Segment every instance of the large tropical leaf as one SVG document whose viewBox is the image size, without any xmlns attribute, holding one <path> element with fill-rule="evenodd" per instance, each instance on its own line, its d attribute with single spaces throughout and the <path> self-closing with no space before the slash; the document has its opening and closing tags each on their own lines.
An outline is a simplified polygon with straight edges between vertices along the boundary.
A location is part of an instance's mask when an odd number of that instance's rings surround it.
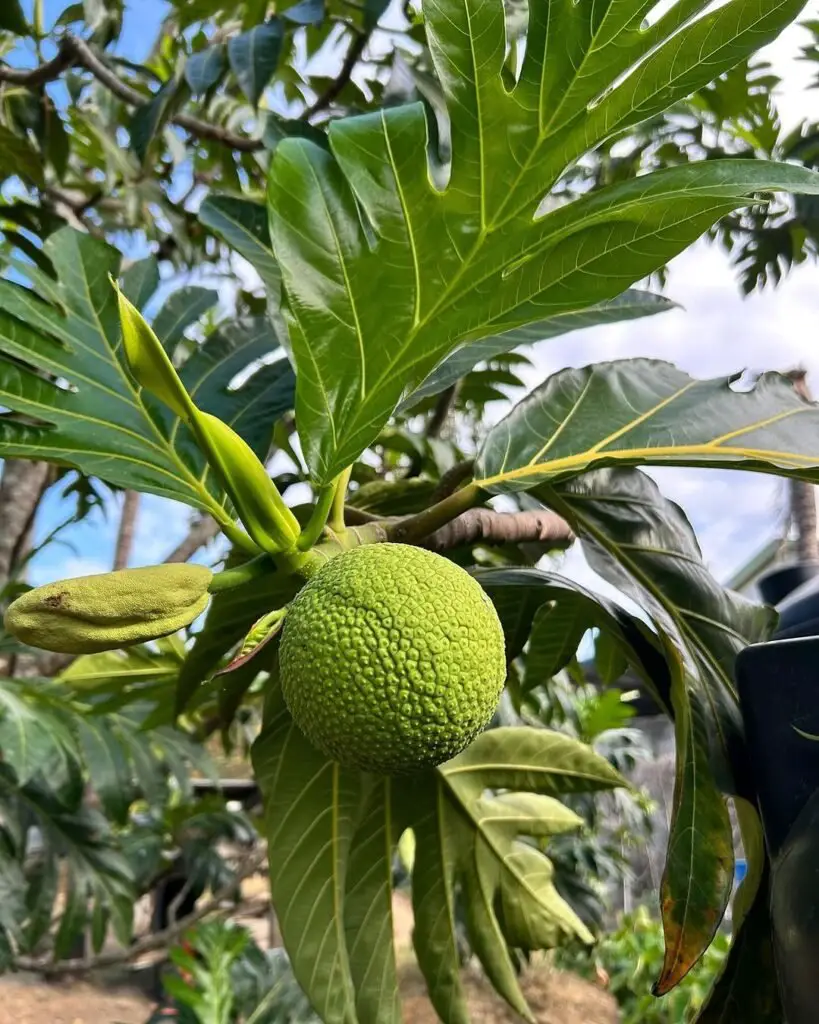
<svg viewBox="0 0 819 1024">
<path fill-rule="evenodd" d="M 198 218 L 255 267 L 271 295 L 271 299 L 276 300 L 281 283 L 281 276 L 273 254 L 268 223 L 267 211 L 264 205 L 243 197 L 217 194 L 206 197 L 198 212 Z"/>
<path fill-rule="evenodd" d="M 117 849 L 106 821 L 100 814 L 81 803 L 83 791 L 82 776 L 77 772 L 68 797 L 61 799 L 56 790 L 41 777 L 29 780 L 23 787 L 18 785 L 4 765 L 0 770 L 0 812 L 11 833 L 16 831 L 18 839 L 12 854 L 21 865 L 26 857 L 29 828 L 36 827 L 42 847 L 41 857 L 44 865 L 63 863 L 67 900 L 55 939 L 55 957 L 64 956 L 85 927 L 90 912 L 110 920 L 119 941 L 124 944 L 130 942 L 135 894 L 131 872 L 127 862 Z M 25 949 L 30 948 L 38 941 L 53 919 L 57 894 L 56 878 L 46 877 L 45 868 L 34 875 L 25 896 L 28 914 Z M 62 794 L 69 792 L 68 787 L 63 787 Z"/>
<path fill-rule="evenodd" d="M 531 949 L 552 947 L 562 934 L 588 937 L 584 927 L 552 886 L 550 863 L 540 848 L 548 836 L 576 827 L 580 821 L 554 798 L 559 794 L 616 787 L 622 782 L 608 762 L 570 738 L 536 729 L 496 729 L 483 734 L 466 752 L 437 770 L 411 779 L 375 779 L 331 762 L 311 747 L 296 728 L 275 688 L 270 688 L 263 731 L 253 748 L 254 769 L 265 797 L 265 835 L 276 856 L 270 857 L 271 891 L 282 931 L 298 980 L 326 1024 L 399 1024 L 401 1018 L 392 935 L 391 898 L 392 857 L 402 831 L 412 827 L 418 840 L 413 880 L 416 950 L 438 1013 L 446 1024 L 466 1023 L 455 928 L 454 895 L 457 886 L 469 894 L 469 939 L 496 987 L 518 1011 L 526 1013 L 508 946 Z M 488 789 L 505 791 L 504 796 L 487 796 Z"/>
<path fill-rule="evenodd" d="M 67 227 L 49 237 L 44 247 L 58 275 L 55 280 L 29 270 L 36 291 L 0 280 L 0 400 L 10 411 L 0 423 L 0 455 L 44 459 L 73 467 L 114 484 L 174 498 L 212 514 L 220 523 L 231 520 L 222 494 L 210 475 L 188 428 L 136 386 L 121 356 L 116 297 L 107 276 L 117 273 L 120 255 L 104 242 Z M 196 392 L 199 405 L 247 434 L 247 440 L 260 454 L 266 453 L 274 419 L 289 405 L 293 382 L 288 364 L 283 361 L 262 367 L 241 390 L 227 389 L 233 378 L 250 363 L 268 356 L 279 344 L 268 322 L 259 320 L 225 326 L 197 348 L 181 372 L 187 386 Z M 130 273 L 132 289 L 142 296 L 148 268 Z"/>
<path fill-rule="evenodd" d="M 573 331 L 645 317 L 674 308 L 675 304 L 664 296 L 635 289 L 630 289 L 613 300 L 586 309 L 580 312 L 565 314 L 517 328 L 503 334 L 464 344 L 440 364 L 401 404 L 400 409 L 410 408 L 421 400 L 444 390 L 470 371 L 479 363 L 493 359 L 518 347 L 532 345 Z"/>
<path fill-rule="evenodd" d="M 472 574 L 490 596 L 498 612 L 505 634 L 507 659 L 515 658 L 529 642 L 524 689 L 542 685 L 563 668 L 576 653 L 582 637 L 591 629 L 597 629 L 608 638 L 613 647 L 634 670 L 660 707 L 669 707 L 670 695 L 669 669 L 660 640 L 641 620 L 629 614 L 609 600 L 558 574 L 534 568 L 473 569 Z"/>
<path fill-rule="evenodd" d="M 792 381 L 777 373 L 763 373 L 750 388 L 735 388 L 741 374 L 699 381 L 667 362 L 649 359 L 630 359 L 559 371 L 523 400 L 489 432 L 475 467 L 479 485 L 494 494 L 527 489 L 540 482 L 574 476 L 598 466 L 648 464 L 714 466 L 769 472 L 819 480 L 819 405 L 806 401 L 795 391 Z"/>
<path fill-rule="evenodd" d="M 775 613 L 721 587 L 707 570 L 688 520 L 677 505 L 663 498 L 654 482 L 637 470 L 617 469 L 596 470 L 558 488 L 542 487 L 535 493 L 572 523 L 595 570 L 648 611 L 674 647 L 668 649 L 668 665 L 672 672 L 671 698 L 675 719 L 678 758 L 673 820 L 662 890 L 662 905 L 667 955 L 658 990 L 669 990 L 694 965 L 713 938 L 731 894 L 733 875 L 733 847 L 730 821 L 720 791 L 747 795 L 749 781 L 733 675 L 735 655 L 747 644 L 765 639 L 773 628 Z"/>
<path fill-rule="evenodd" d="M 515 86 L 507 84 L 504 9 L 501 0 L 425 0 L 423 7 L 428 46 L 448 105 L 453 157 L 442 188 L 440 168 L 429 167 L 427 121 L 419 103 L 334 122 L 329 129 L 330 152 L 304 139 L 284 139 L 275 150 L 269 181 L 272 244 L 282 271 L 292 347 L 298 372 L 297 420 L 306 460 L 316 481 L 326 484 L 372 442 L 407 388 L 416 387 L 458 344 L 608 301 L 682 251 L 714 222 L 762 190 L 817 191 L 817 176 L 793 166 L 734 160 L 677 167 L 613 185 L 539 215 L 544 197 L 570 165 L 600 142 L 661 111 L 707 83 L 772 38 L 801 10 L 802 0 L 729 0 L 716 8 L 706 0 L 678 0 L 646 26 L 643 21 L 654 6 L 643 0 L 582 0 L 574 4 L 537 0 L 530 5 L 525 55 Z"/>
</svg>

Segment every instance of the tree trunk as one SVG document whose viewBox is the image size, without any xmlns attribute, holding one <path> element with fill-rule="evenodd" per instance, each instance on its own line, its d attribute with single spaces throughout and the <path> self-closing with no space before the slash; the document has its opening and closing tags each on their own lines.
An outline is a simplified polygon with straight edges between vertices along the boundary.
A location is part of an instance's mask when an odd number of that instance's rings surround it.
<svg viewBox="0 0 819 1024">
<path fill-rule="evenodd" d="M 794 479 L 790 481 L 790 519 L 796 533 L 796 555 L 799 560 L 810 561 L 819 561 L 819 535 L 817 531 L 817 512 L 814 486 L 808 482 Z M 789 372 L 787 376 L 793 381 L 795 391 L 805 400 L 810 401 L 811 397 L 806 380 L 806 371 L 800 368 Z"/>
<path fill-rule="evenodd" d="M 46 463 L 22 460 L 6 459 L 0 481 L 0 587 L 5 586 L 12 574 L 15 566 L 25 549 L 43 491 L 48 482 L 50 466 Z"/>
<path fill-rule="evenodd" d="M 202 547 L 206 545 L 220 533 L 219 527 L 215 520 L 208 516 L 204 516 L 192 525 L 189 532 L 176 548 L 164 559 L 165 563 L 185 562 Z"/>
<path fill-rule="evenodd" d="M 127 567 L 132 551 L 139 507 L 140 496 L 138 492 L 133 490 L 125 490 L 124 500 L 117 539 L 113 566 L 114 570 L 119 570 Z"/>
</svg>

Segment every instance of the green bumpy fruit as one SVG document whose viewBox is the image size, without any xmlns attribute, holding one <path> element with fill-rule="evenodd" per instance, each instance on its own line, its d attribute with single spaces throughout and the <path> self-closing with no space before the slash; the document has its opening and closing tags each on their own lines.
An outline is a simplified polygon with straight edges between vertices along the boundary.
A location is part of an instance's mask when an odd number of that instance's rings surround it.
<svg viewBox="0 0 819 1024">
<path fill-rule="evenodd" d="M 297 725 L 314 745 L 339 763 L 385 774 L 407 773 L 448 760 L 465 748 L 490 721 L 500 699 L 506 676 L 504 638 L 496 610 L 477 582 L 465 571 L 443 557 L 418 548 L 396 544 L 378 544 L 357 548 L 336 556 L 314 575 L 293 601 L 286 618 L 280 648 L 281 681 L 284 699 Z"/>
<path fill-rule="evenodd" d="M 54 582 L 27 592 L 12 603 L 6 611 L 4 621 L 7 631 L 30 646 L 61 653 L 84 654 L 116 649 L 169 635 L 192 622 L 207 606 L 212 573 L 206 566 L 186 564 L 169 564 L 144 568 L 130 569 Z"/>
</svg>

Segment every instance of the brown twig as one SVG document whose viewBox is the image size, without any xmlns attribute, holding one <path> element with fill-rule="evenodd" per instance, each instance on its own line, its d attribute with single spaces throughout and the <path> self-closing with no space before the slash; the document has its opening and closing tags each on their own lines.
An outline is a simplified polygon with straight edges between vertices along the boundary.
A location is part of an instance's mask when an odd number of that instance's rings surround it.
<svg viewBox="0 0 819 1024">
<path fill-rule="evenodd" d="M 63 44 L 55 57 L 48 61 L 43 63 L 32 69 L 17 69 L 0 64 L 0 81 L 33 88 L 57 79 L 61 74 L 75 63 L 73 53 Z"/>
<path fill-rule="evenodd" d="M 258 847 L 236 872 L 230 882 L 218 890 L 212 897 L 190 914 L 162 930 L 145 936 L 124 949 L 96 955 L 69 959 L 56 962 L 47 957 L 17 957 L 14 962 L 17 969 L 38 973 L 49 976 L 83 973 L 102 968 L 128 963 L 147 953 L 170 946 L 190 927 L 208 915 L 225 909 L 220 906 L 235 890 L 237 884 L 258 871 L 268 856 L 265 847 Z"/>
<path fill-rule="evenodd" d="M 438 397 L 429 420 L 424 428 L 424 436 L 428 439 L 434 439 L 439 438 L 455 403 L 460 389 L 460 380 L 441 392 Z M 423 453 L 415 453 L 406 474 L 407 479 L 419 476 L 423 468 L 424 458 Z"/>
<path fill-rule="evenodd" d="M 212 518 L 206 516 L 201 518 L 192 525 L 187 535 L 180 543 L 164 560 L 167 563 L 186 562 L 194 553 L 214 539 L 220 533 L 220 527 Z"/>
<path fill-rule="evenodd" d="M 547 543 L 557 548 L 567 548 L 576 538 L 568 522 L 554 512 L 543 510 L 503 513 L 484 508 L 475 508 L 467 511 L 419 542 L 419 546 L 438 552 L 481 542 L 492 545 L 528 543 Z"/>
<path fill-rule="evenodd" d="M 449 496 L 462 484 L 474 475 L 475 464 L 474 460 L 467 460 L 463 462 L 457 463 L 442 475 L 434 492 L 432 498 L 435 503 Z"/>
<path fill-rule="evenodd" d="M 327 109 L 340 94 L 349 82 L 356 65 L 362 56 L 365 48 L 370 38 L 371 31 L 359 31 L 353 30 L 355 33 L 347 52 L 338 75 L 318 97 L 301 115 L 301 120 L 308 120 L 316 114 Z"/>
<path fill-rule="evenodd" d="M 147 105 L 154 97 L 142 94 L 123 81 L 107 66 L 86 41 L 68 33 L 62 41 L 57 57 L 31 70 L 14 69 L 0 64 L 0 81 L 32 87 L 57 79 L 63 71 L 73 66 L 82 66 L 115 95 L 129 105 L 137 107 Z M 264 145 L 262 140 L 237 135 L 221 127 L 184 113 L 177 113 L 171 116 L 170 121 L 199 138 L 218 142 L 236 150 L 247 152 L 259 151 Z"/>
</svg>

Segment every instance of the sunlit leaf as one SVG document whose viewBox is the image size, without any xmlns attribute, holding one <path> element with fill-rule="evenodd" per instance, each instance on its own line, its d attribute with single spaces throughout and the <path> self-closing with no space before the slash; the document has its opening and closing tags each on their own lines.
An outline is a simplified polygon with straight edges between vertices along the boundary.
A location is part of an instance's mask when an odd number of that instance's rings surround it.
<svg viewBox="0 0 819 1024">
<path fill-rule="evenodd" d="M 475 367 L 478 363 L 490 360 L 521 346 L 528 346 L 573 331 L 645 317 L 674 308 L 675 303 L 661 295 L 630 289 L 613 300 L 584 310 L 578 313 L 565 314 L 517 328 L 504 334 L 466 343 L 455 351 L 422 382 L 399 406 L 399 410 L 410 407 L 425 398 L 444 390 Z"/>
<path fill-rule="evenodd" d="M 494 493 L 527 489 L 540 482 L 574 476 L 604 464 L 697 465 L 756 470 L 819 479 L 819 406 L 802 399 L 789 379 L 777 373 L 762 374 L 749 390 L 734 388 L 741 375 L 698 381 L 667 362 L 638 358 L 560 371 L 529 395 L 490 431 L 477 460 L 476 471 L 480 486 Z"/>
<path fill-rule="evenodd" d="M 123 360 L 115 294 L 106 276 L 117 271 L 120 255 L 109 246 L 87 234 L 66 228 L 51 236 L 44 245 L 59 275 L 57 281 L 28 272 L 48 302 L 31 290 L 7 281 L 0 282 L 0 399 L 12 412 L 0 423 L 0 454 L 10 457 L 44 459 L 73 467 L 116 485 L 167 496 L 210 513 L 219 521 L 229 522 L 222 491 L 209 475 L 203 483 L 205 461 L 189 429 L 136 385 Z M 207 360 L 207 392 L 199 399 L 201 407 L 232 425 L 248 410 L 240 389 L 229 393 L 227 386 L 238 371 L 234 359 L 227 375 Z M 255 328 L 245 353 L 265 354 Z M 195 364 L 181 370 L 187 386 L 197 387 Z M 229 361 L 234 347 L 223 346 L 224 358 Z M 266 335 L 271 347 L 276 344 L 273 333 Z M 260 406 L 271 397 L 260 397 Z"/>
<path fill-rule="evenodd" d="M 449 109 L 453 157 L 445 188 L 436 188 L 442 177 L 428 162 L 426 112 L 420 103 L 330 123 L 330 152 L 299 138 L 280 142 L 272 162 L 268 190 L 273 248 L 282 270 L 292 348 L 298 373 L 297 422 L 305 457 L 316 482 L 328 483 L 373 440 L 407 389 L 415 388 L 459 344 L 609 301 L 683 250 L 715 221 L 764 190 L 819 192 L 817 177 L 801 168 L 758 161 L 718 160 L 677 167 L 616 183 L 536 216 L 544 197 L 567 169 L 594 146 L 690 94 L 773 37 L 800 10 L 801 0 L 730 0 L 714 10 L 706 0 L 679 1 L 644 30 L 645 5 L 639 0 L 624 3 L 532 4 L 522 68 L 514 88 L 506 83 L 504 10 L 500 0 L 427 0 L 423 8 L 427 41 Z"/>
</svg>

